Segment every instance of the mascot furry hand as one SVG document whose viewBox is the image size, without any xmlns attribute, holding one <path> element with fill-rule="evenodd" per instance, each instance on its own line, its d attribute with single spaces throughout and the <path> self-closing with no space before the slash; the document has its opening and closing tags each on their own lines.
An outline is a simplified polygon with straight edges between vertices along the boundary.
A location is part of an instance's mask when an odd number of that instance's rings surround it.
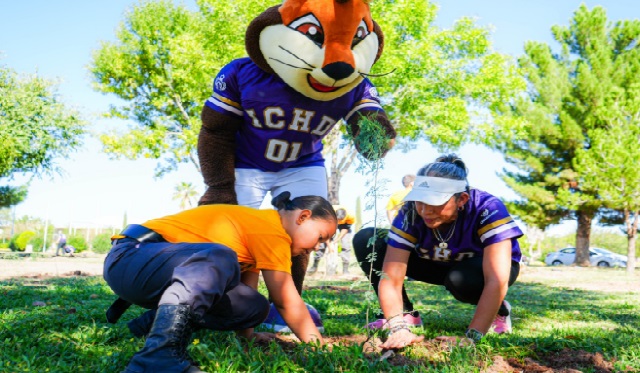
<svg viewBox="0 0 640 373">
<path fill-rule="evenodd" d="M 202 127 L 198 141 L 198 153 L 203 176 L 208 187 L 199 204 L 222 203 L 236 204 L 234 168 L 242 168 L 273 172 L 293 167 L 325 166 L 321 155 L 322 139 L 341 118 L 345 120 L 358 148 L 359 121 L 364 117 L 374 121 L 384 128 L 391 147 L 396 134 L 380 104 L 375 87 L 365 77 L 383 50 L 383 35 L 378 25 L 372 20 L 367 0 L 286 0 L 279 6 L 271 7 L 254 19 L 247 29 L 245 41 L 249 57 L 235 60 L 224 67 L 215 78 L 212 95 L 206 102 L 202 112 Z"/>
</svg>

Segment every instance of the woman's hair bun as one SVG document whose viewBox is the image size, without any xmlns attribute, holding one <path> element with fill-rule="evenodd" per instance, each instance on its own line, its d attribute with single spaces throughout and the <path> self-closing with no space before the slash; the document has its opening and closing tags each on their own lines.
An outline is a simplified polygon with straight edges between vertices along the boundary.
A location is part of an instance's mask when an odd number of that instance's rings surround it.
<svg viewBox="0 0 640 373">
<path fill-rule="evenodd" d="M 291 202 L 291 193 L 287 191 L 281 193 L 276 196 L 271 200 L 271 204 L 278 210 L 283 209 Z"/>
</svg>

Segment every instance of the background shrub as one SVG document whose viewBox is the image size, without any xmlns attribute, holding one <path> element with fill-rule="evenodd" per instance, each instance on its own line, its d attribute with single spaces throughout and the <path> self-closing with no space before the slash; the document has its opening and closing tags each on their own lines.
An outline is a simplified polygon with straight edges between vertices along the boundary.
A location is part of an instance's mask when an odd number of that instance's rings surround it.
<svg viewBox="0 0 640 373">
<path fill-rule="evenodd" d="M 20 233 L 13 236 L 9 244 L 9 248 L 13 251 L 17 251 L 24 252 L 27 245 L 31 239 L 35 236 L 35 232 L 31 231 L 25 231 Z"/>
<path fill-rule="evenodd" d="M 38 234 L 30 240 L 30 244 L 32 244 L 34 253 L 35 252 L 42 252 L 42 248 L 44 243 L 44 238 L 42 234 Z"/>
<path fill-rule="evenodd" d="M 96 253 L 103 254 L 108 253 L 111 248 L 111 238 L 110 240 L 111 235 L 107 233 L 103 233 L 96 236 L 95 237 L 92 242 L 92 251 Z"/>
<path fill-rule="evenodd" d="M 83 236 L 73 235 L 75 236 L 70 236 L 67 240 L 67 244 L 73 246 L 75 249 L 75 253 L 79 253 L 87 250 L 88 246 L 87 242 Z"/>
</svg>

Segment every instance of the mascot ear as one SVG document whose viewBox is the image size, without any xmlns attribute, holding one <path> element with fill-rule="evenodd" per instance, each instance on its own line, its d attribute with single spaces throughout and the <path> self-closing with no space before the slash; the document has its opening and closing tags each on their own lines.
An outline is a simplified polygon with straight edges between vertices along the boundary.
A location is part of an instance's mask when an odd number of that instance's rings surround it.
<svg viewBox="0 0 640 373">
<path fill-rule="evenodd" d="M 375 58 L 374 63 L 379 59 L 382 54 L 384 45 L 384 36 L 382 30 L 378 24 L 377 22 L 373 21 L 374 29 L 374 31 L 378 38 L 379 42 L 378 50 Z"/>
<path fill-rule="evenodd" d="M 263 54 L 260 49 L 260 34 L 265 28 L 269 26 L 283 23 L 282 17 L 278 10 L 280 6 L 279 5 L 268 8 L 251 22 L 247 29 L 245 36 L 245 47 L 248 54 L 252 61 L 260 68 L 264 71 L 271 74 L 275 74 L 275 72 L 268 64 L 265 59 Z"/>
</svg>

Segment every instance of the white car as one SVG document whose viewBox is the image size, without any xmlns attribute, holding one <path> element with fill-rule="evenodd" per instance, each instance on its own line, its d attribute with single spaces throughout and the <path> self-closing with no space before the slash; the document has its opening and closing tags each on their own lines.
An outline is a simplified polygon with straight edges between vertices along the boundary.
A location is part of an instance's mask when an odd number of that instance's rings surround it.
<svg viewBox="0 0 640 373">
<path fill-rule="evenodd" d="M 626 267 L 626 257 L 622 255 L 614 253 L 608 250 L 600 248 L 589 248 L 590 263 L 592 266 L 605 267 L 616 267 L 614 266 Z M 575 253 L 576 249 L 573 247 L 569 247 L 547 254 L 545 259 L 545 263 L 552 266 L 563 265 L 570 265 L 574 263 L 575 259 Z"/>
<path fill-rule="evenodd" d="M 615 253 L 609 250 L 602 248 L 593 247 L 592 250 L 602 255 L 608 256 L 618 260 L 620 266 L 622 267 L 626 267 L 627 263 L 627 256 L 621 254 Z"/>
</svg>

